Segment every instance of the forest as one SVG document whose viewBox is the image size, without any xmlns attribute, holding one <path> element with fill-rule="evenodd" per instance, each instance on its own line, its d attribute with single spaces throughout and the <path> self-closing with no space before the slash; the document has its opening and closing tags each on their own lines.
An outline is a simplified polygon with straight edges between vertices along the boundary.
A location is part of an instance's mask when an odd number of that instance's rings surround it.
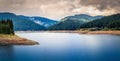
<svg viewBox="0 0 120 61">
<path fill-rule="evenodd" d="M 89 28 L 96 28 L 107 29 L 111 29 L 120 30 L 120 14 L 115 14 L 113 15 L 107 16 L 103 18 L 92 21 L 81 25 L 80 28 L 80 29 Z"/>
<path fill-rule="evenodd" d="M 12 20 L 8 19 L 6 20 L 0 20 L 0 34 L 14 34 L 14 31 L 13 24 Z"/>
<path fill-rule="evenodd" d="M 81 19 L 73 20 L 68 19 L 64 21 L 62 21 L 60 22 L 50 27 L 49 26 L 49 30 L 79 30 L 79 29 L 83 30 L 81 29 L 85 30 L 83 29 L 90 30 L 88 29 L 99 30 L 120 30 L 120 14 L 119 13 L 117 14 L 112 15 L 108 16 L 105 16 L 101 18 L 100 18 L 87 22 L 78 21 Z"/>
</svg>

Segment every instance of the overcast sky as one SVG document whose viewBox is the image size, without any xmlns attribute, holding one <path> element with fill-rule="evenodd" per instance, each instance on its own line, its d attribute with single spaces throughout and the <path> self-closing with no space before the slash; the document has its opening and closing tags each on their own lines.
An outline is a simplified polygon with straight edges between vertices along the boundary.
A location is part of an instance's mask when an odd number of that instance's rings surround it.
<svg viewBox="0 0 120 61">
<path fill-rule="evenodd" d="M 120 0 L 0 0 L 0 12 L 11 12 L 15 13 L 19 15 L 35 16 L 41 16 L 53 19 L 58 20 L 66 16 L 77 14 L 88 14 L 93 16 L 98 15 L 109 15 L 117 13 L 120 13 Z"/>
</svg>

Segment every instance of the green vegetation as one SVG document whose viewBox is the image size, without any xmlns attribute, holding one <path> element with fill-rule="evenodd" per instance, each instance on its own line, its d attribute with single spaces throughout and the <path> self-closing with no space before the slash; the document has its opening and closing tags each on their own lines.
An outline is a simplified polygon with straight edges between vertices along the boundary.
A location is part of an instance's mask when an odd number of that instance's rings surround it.
<svg viewBox="0 0 120 61">
<path fill-rule="evenodd" d="M 92 18 L 92 17 L 84 15 L 69 16 L 64 18 L 58 23 L 50 27 L 49 26 L 49 30 L 75 30 L 79 29 L 84 30 L 94 31 L 101 30 L 120 30 L 120 14 L 116 14 L 112 15 L 103 17 L 98 17 L 100 16 L 96 17 L 98 16 Z M 93 19 L 95 20 L 92 20 Z M 87 21 L 84 21 L 85 20 Z"/>
<path fill-rule="evenodd" d="M 119 28 L 120 30 L 120 20 L 118 20 L 110 22 L 107 26 L 109 28 Z"/>
<path fill-rule="evenodd" d="M 84 23 L 82 21 L 67 19 L 69 20 L 62 21 L 57 24 L 53 25 L 54 26 L 49 27 L 49 30 L 74 30 L 78 28 L 79 28 L 80 24 Z"/>
<path fill-rule="evenodd" d="M 49 30 L 75 30 L 79 28 L 81 24 L 82 24 L 92 21 L 96 19 L 99 19 L 103 17 L 104 16 L 91 16 L 84 14 L 78 14 L 80 15 L 68 16 L 64 18 L 58 23 L 50 27 L 49 26 Z"/>
<path fill-rule="evenodd" d="M 111 30 L 109 29 L 114 30 L 120 30 L 120 14 L 114 14 L 116 15 L 107 16 L 103 18 L 92 21 L 81 25 L 80 28 L 80 29 L 89 28 L 98 28 L 102 30 Z"/>
<path fill-rule="evenodd" d="M 39 43 L 37 42 L 23 38 L 17 37 L 19 36 L 14 35 L 14 30 L 12 29 L 14 29 L 13 25 L 12 20 L 6 19 L 8 20 L 0 20 L 0 45 L 34 45 Z"/>
<path fill-rule="evenodd" d="M 6 19 L 8 20 L 1 20 L 0 23 L 0 34 L 14 34 L 13 25 L 12 20 Z"/>
</svg>

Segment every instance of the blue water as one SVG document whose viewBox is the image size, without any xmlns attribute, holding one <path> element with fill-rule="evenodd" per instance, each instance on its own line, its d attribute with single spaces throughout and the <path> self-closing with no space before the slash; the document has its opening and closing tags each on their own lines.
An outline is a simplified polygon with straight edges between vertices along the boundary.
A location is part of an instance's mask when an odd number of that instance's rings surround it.
<svg viewBox="0 0 120 61">
<path fill-rule="evenodd" d="M 18 36 L 30 39 L 36 41 L 40 43 L 40 45 L 28 46 L 0 46 L 0 61 L 120 61 L 120 36 L 114 35 L 88 35 L 84 34 L 70 33 L 17 33 Z"/>
</svg>

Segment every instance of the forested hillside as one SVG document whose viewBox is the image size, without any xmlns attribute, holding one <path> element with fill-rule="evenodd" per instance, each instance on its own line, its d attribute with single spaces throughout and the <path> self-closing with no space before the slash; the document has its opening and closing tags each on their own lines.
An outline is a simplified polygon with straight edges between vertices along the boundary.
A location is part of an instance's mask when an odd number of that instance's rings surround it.
<svg viewBox="0 0 120 61">
<path fill-rule="evenodd" d="M 83 21 L 73 20 L 70 19 L 66 20 L 62 22 L 62 21 L 57 24 L 53 25 L 54 26 L 49 27 L 49 30 L 74 30 L 78 28 L 79 28 L 80 24 L 83 24 Z"/>
<path fill-rule="evenodd" d="M 22 18 L 20 16 L 16 15 L 13 13 L 0 13 L 0 20 L 5 19 L 5 20 L 10 19 L 12 19 L 14 27 L 14 30 L 17 31 L 33 31 L 46 30 L 46 28 L 44 26 L 37 24 L 34 22 L 28 19 Z"/>
<path fill-rule="evenodd" d="M 113 15 L 107 16 L 103 18 L 92 21 L 81 25 L 80 28 L 92 28 L 96 27 L 104 29 L 105 28 L 113 28 L 120 29 L 120 14 L 115 14 Z"/>
<path fill-rule="evenodd" d="M 24 19 L 29 20 L 39 25 L 41 25 L 47 28 L 50 26 L 51 26 L 57 23 L 58 21 L 47 18 L 43 17 L 35 16 L 30 17 L 28 16 L 19 15 L 19 18 L 23 18 Z"/>
<path fill-rule="evenodd" d="M 92 16 L 84 14 L 77 14 L 79 15 L 69 16 L 68 16 L 62 19 L 61 20 L 60 22 L 50 27 L 49 26 L 49 30 L 75 30 L 79 28 L 81 24 L 82 24 L 92 21 L 96 19 L 99 19 L 103 17 L 104 16 Z"/>
</svg>

